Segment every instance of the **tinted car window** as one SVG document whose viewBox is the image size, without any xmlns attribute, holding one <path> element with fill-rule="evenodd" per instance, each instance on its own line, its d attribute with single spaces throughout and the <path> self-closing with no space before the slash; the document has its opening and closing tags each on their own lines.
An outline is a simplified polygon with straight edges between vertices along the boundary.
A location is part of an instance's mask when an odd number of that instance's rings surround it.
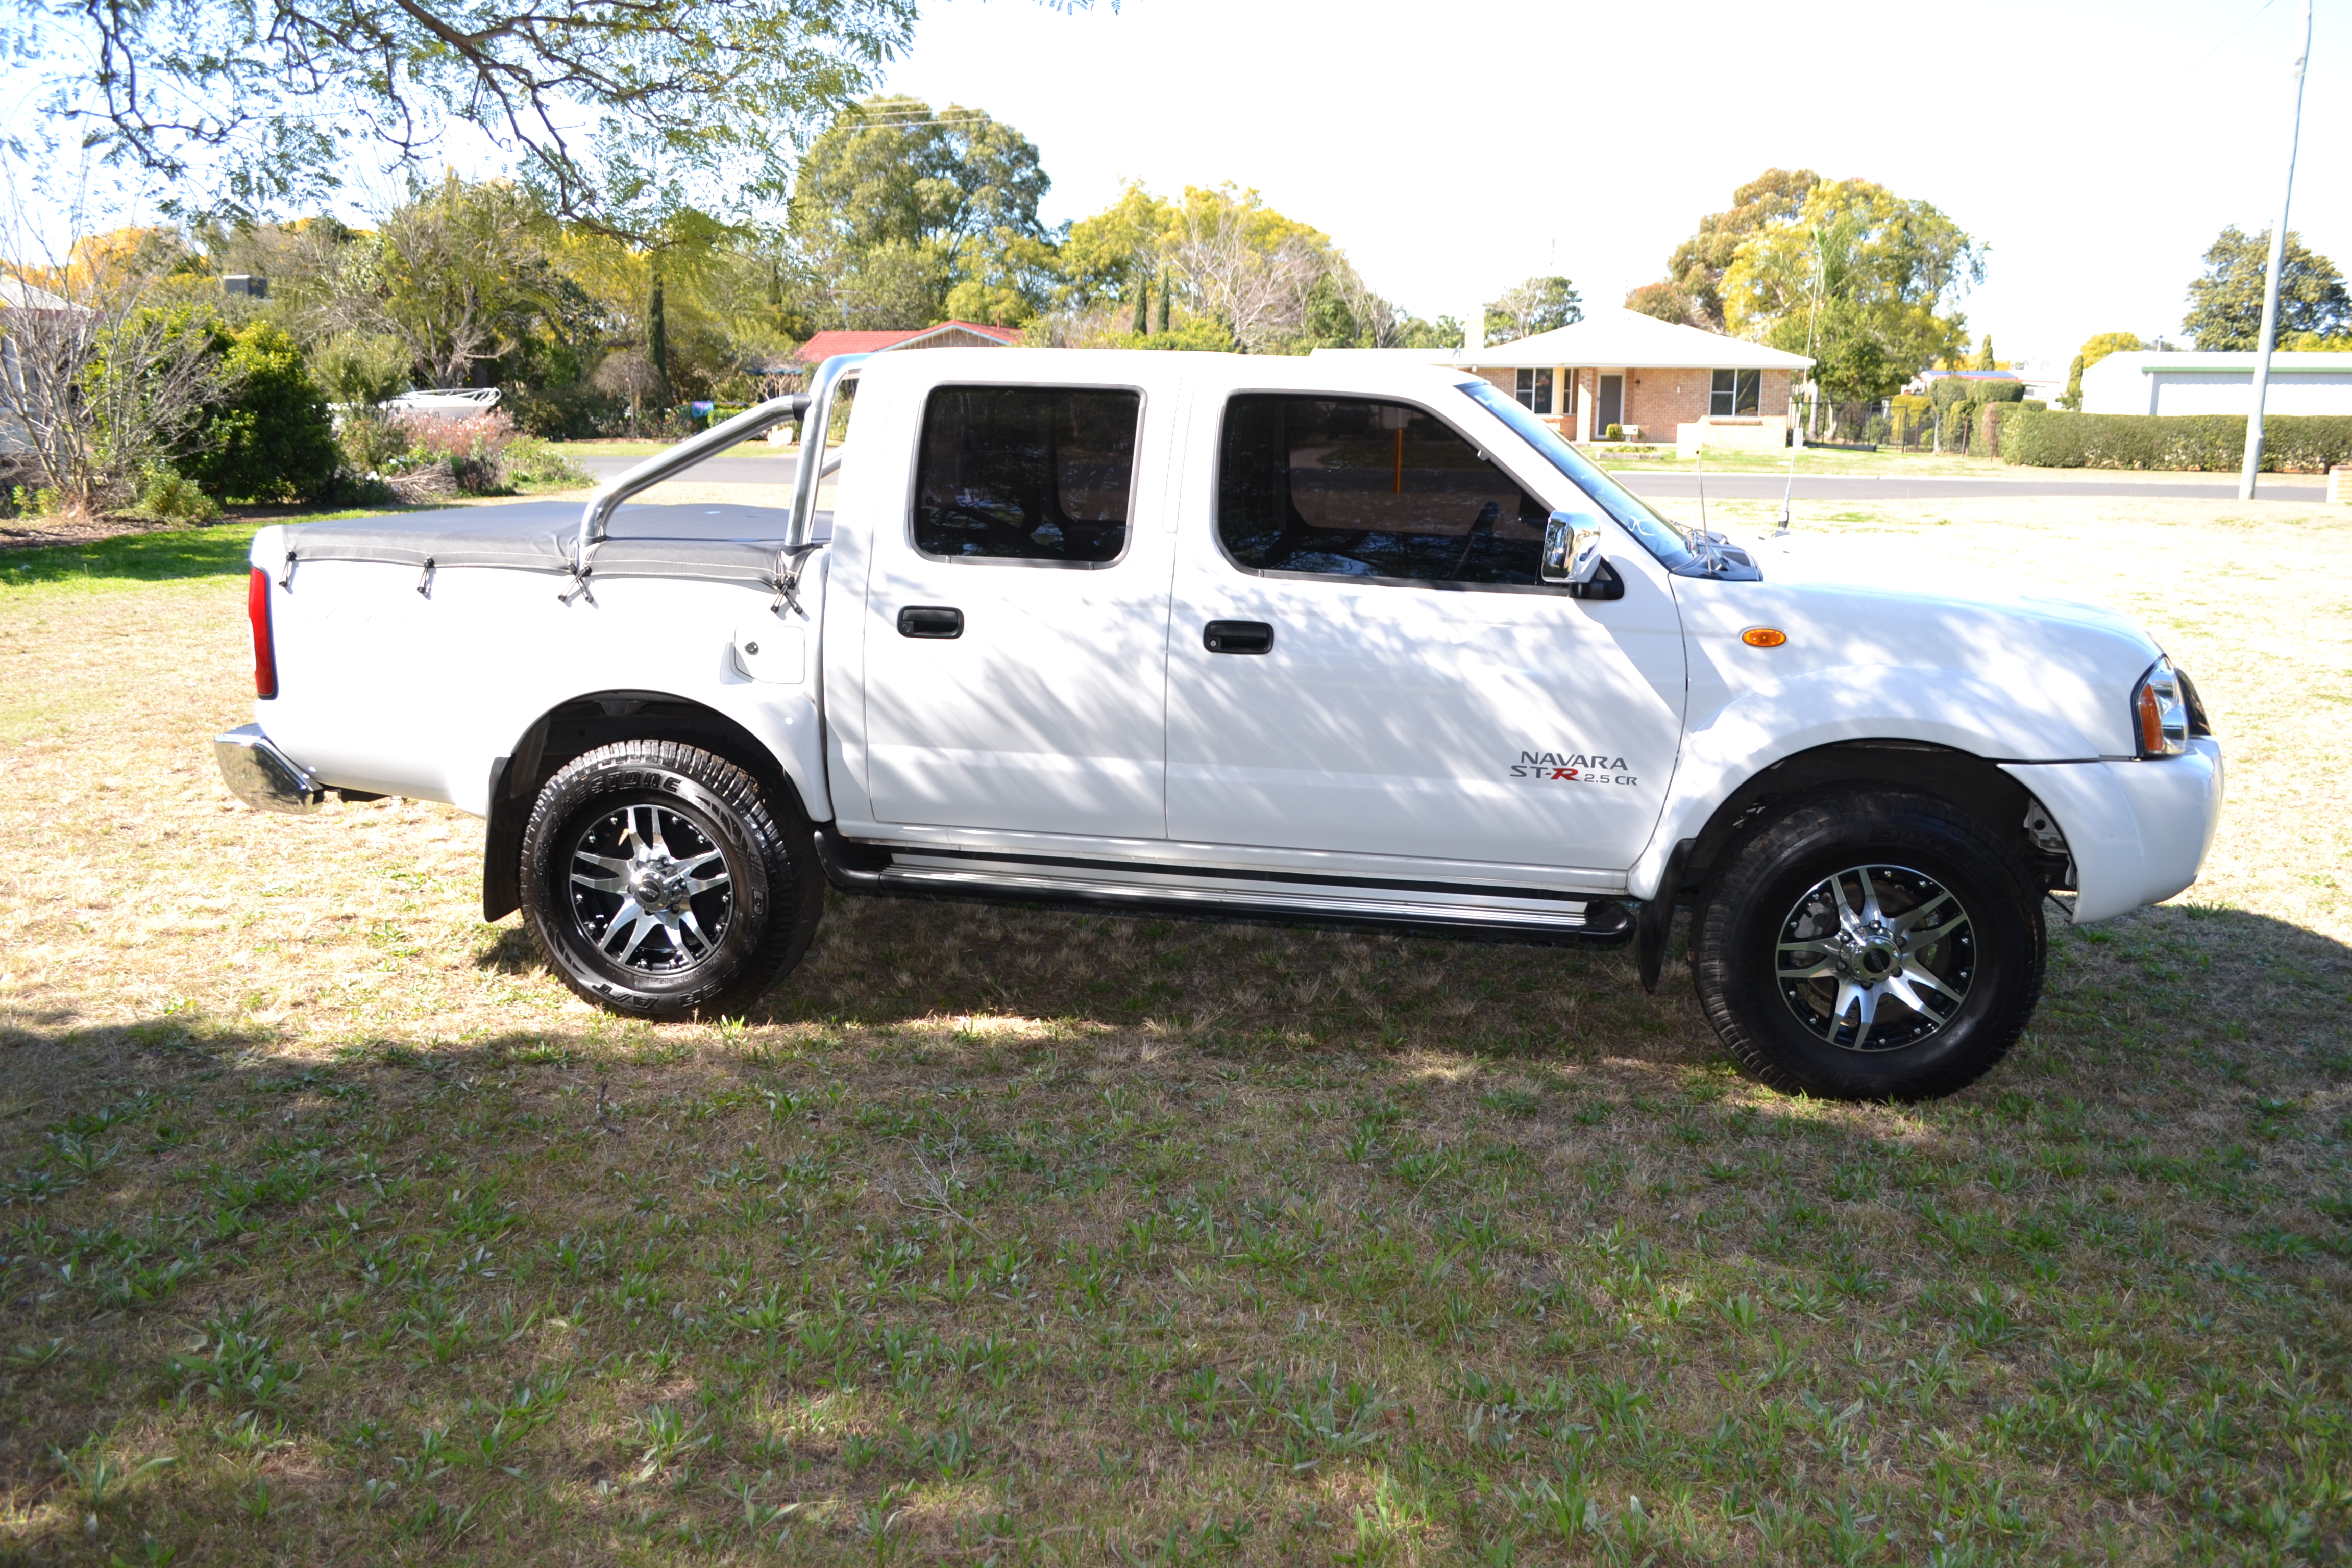
<svg viewBox="0 0 2352 1568">
<path fill-rule="evenodd" d="M 1548 510 L 1443 422 L 1411 405 L 1372 400 L 1252 393 L 1235 396 L 1227 405 L 1222 437 L 1217 521 L 1223 545 L 1236 563 L 1254 570 L 1467 584 L 1536 584 Z"/>
<path fill-rule="evenodd" d="M 933 555 L 1098 563 L 1117 559 L 1126 542 L 1140 395 L 1130 390 L 946 386 L 933 391 L 926 406 L 916 478 L 914 535 L 918 549 Z"/>
</svg>

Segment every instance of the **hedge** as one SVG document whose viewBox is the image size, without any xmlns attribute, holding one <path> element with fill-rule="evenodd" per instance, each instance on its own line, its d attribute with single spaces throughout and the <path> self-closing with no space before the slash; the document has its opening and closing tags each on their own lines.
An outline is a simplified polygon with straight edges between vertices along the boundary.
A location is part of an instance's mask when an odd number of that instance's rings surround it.
<svg viewBox="0 0 2352 1568">
<path fill-rule="evenodd" d="M 2245 416 L 2213 415 L 2175 416 L 2104 415 L 2026 408 L 2004 409 L 1998 434 L 2000 456 L 2010 463 L 2034 467 L 2234 471 L 2242 464 L 2247 422 Z M 2269 416 L 2264 422 L 2263 470 L 2323 472 L 2335 464 L 2352 463 L 2352 416 Z"/>
</svg>

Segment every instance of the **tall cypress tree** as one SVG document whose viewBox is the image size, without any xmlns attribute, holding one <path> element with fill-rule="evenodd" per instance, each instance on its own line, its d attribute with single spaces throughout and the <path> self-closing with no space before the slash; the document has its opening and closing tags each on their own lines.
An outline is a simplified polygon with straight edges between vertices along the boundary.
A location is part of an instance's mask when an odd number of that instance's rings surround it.
<svg viewBox="0 0 2352 1568">
<path fill-rule="evenodd" d="M 666 414 L 672 405 L 672 389 L 668 367 L 664 288 L 659 264 L 656 260 L 652 270 L 648 311 L 647 354 L 655 375 L 657 405 Z"/>
</svg>

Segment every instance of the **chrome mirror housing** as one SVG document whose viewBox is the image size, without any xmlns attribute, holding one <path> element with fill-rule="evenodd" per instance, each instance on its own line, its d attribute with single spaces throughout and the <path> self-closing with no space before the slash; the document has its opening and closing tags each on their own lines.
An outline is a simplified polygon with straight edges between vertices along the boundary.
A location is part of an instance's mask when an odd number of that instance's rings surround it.
<svg viewBox="0 0 2352 1568">
<path fill-rule="evenodd" d="M 1594 581 L 1603 563 L 1600 548 L 1601 536 L 1598 520 L 1591 515 L 1554 510 L 1548 519 L 1540 568 L 1540 580 L 1547 584 L 1582 585 Z"/>
</svg>

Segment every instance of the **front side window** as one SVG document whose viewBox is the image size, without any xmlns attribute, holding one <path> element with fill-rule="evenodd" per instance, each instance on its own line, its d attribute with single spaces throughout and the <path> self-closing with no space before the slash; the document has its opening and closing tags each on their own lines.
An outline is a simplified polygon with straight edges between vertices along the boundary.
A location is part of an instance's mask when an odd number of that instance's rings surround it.
<svg viewBox="0 0 2352 1568">
<path fill-rule="evenodd" d="M 1759 408 L 1760 372 L 1753 370 L 1717 370 L 1714 372 L 1709 412 L 1712 417 L 1757 416 Z"/>
<path fill-rule="evenodd" d="M 1246 394 L 1228 401 L 1222 432 L 1216 521 L 1223 546 L 1235 563 L 1250 570 L 1371 579 L 1537 585 L 1548 510 L 1448 426 L 1419 407 L 1366 399 L 1278 394 Z"/>
<path fill-rule="evenodd" d="M 1531 369 L 1519 368 L 1516 376 L 1516 398 L 1523 406 L 1538 415 L 1550 415 L 1554 413 L 1554 371 L 1550 368 Z"/>
<path fill-rule="evenodd" d="M 917 467 L 913 529 L 917 549 L 939 557 L 1022 560 L 1094 564 L 1115 561 L 1125 548 L 1141 395 L 1129 389 L 950 386 L 933 390 L 926 406 Z"/>
</svg>

